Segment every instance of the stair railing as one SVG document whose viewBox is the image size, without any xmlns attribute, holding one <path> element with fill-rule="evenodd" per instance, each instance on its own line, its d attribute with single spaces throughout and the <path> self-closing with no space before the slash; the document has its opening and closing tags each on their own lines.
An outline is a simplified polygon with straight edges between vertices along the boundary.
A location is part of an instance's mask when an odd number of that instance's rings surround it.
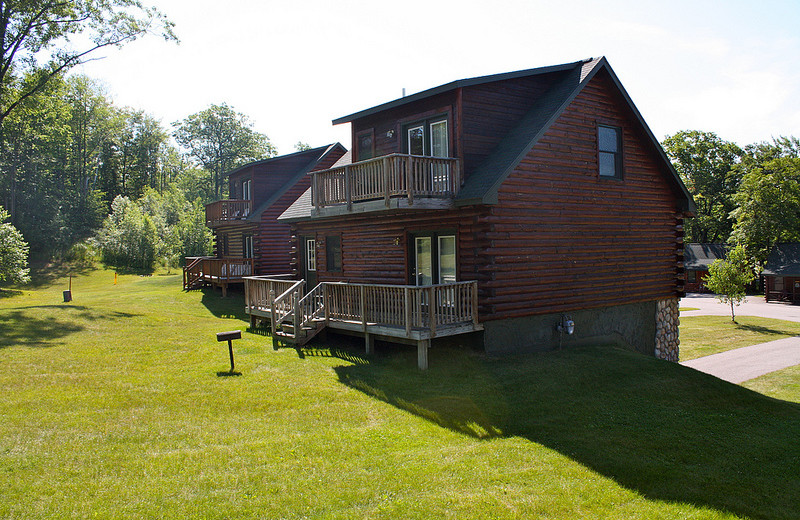
<svg viewBox="0 0 800 520">
<path fill-rule="evenodd" d="M 325 282 L 320 282 L 314 289 L 310 291 L 298 301 L 298 307 L 296 315 L 298 316 L 296 331 L 307 325 L 311 324 L 317 319 L 324 318 Z"/>
<path fill-rule="evenodd" d="M 291 320 L 296 321 L 294 317 L 298 308 L 298 304 L 305 284 L 305 280 L 299 280 L 272 301 L 271 306 L 271 323 L 273 334 L 275 334 L 279 327 Z M 297 338 L 298 327 L 294 326 L 292 337 Z"/>
</svg>

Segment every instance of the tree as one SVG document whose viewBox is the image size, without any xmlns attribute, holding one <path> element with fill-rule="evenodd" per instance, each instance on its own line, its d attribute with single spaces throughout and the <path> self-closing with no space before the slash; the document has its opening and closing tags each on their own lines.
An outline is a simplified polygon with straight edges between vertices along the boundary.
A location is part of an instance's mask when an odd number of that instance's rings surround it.
<svg viewBox="0 0 800 520">
<path fill-rule="evenodd" d="M 775 243 L 800 241 L 800 156 L 796 155 L 800 150 L 782 146 L 786 143 L 798 143 L 796 138 L 781 138 L 785 141 L 777 141 L 772 145 L 765 143 L 747 146 L 747 154 L 739 167 L 744 172 L 740 187 L 734 198 L 737 207 L 731 214 L 735 222 L 731 238 L 735 243 L 743 245 L 759 265 L 764 263 Z"/>
<path fill-rule="evenodd" d="M 9 216 L 8 212 L 0 206 L 0 283 L 4 282 L 17 283 L 26 283 L 30 280 L 29 276 L 28 261 L 28 245 L 19 231 L 11 223 L 5 223 Z"/>
<path fill-rule="evenodd" d="M 25 100 L 41 91 L 50 80 L 91 59 L 100 49 L 122 45 L 149 33 L 157 34 L 168 40 L 176 40 L 172 24 L 157 8 L 145 6 L 138 0 L 0 0 L 0 46 L 0 129 L 4 120 Z"/>
<path fill-rule="evenodd" d="M 687 240 L 693 242 L 726 242 L 733 227 L 728 215 L 736 207 L 733 198 L 740 181 L 740 174 L 734 167 L 743 153 L 737 145 L 723 140 L 712 132 L 690 131 L 682 131 L 665 138 L 662 145 L 695 201 L 697 206 L 697 216 L 685 223 Z"/>
<path fill-rule="evenodd" d="M 302 141 L 299 141 L 294 145 L 296 152 L 300 152 L 305 151 L 313 149 L 312 148 L 309 144 Z"/>
<path fill-rule="evenodd" d="M 277 152 L 266 136 L 253 130 L 249 118 L 224 103 L 220 105 L 212 104 L 209 108 L 189 116 L 182 121 L 174 123 L 174 137 L 181 146 L 188 150 L 188 154 L 209 172 L 215 197 L 220 198 L 224 191 L 223 174 L 245 163 L 273 156 Z"/>
<path fill-rule="evenodd" d="M 746 298 L 745 286 L 756 278 L 749 265 L 744 247 L 738 245 L 730 251 L 725 259 L 714 261 L 709 268 L 709 275 L 704 278 L 707 287 L 716 294 L 721 303 L 730 303 L 732 320 L 735 324 L 734 305 L 738 305 Z"/>
</svg>

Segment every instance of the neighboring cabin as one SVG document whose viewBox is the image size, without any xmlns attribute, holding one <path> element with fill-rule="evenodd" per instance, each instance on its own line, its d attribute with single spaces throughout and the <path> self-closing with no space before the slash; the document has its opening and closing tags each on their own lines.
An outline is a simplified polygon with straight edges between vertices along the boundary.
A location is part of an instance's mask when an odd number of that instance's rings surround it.
<svg viewBox="0 0 800 520">
<path fill-rule="evenodd" d="M 765 297 L 766 301 L 783 301 L 795 303 L 800 303 L 800 243 L 781 243 L 774 246 L 768 258 L 762 273 L 764 277 Z"/>
<path fill-rule="evenodd" d="M 716 260 L 721 260 L 727 257 L 728 246 L 724 244 L 712 243 L 690 243 L 686 245 L 684 253 L 684 266 L 686 273 L 686 281 L 685 290 L 688 292 L 709 292 L 705 285 L 704 279 L 709 273 L 709 267 Z"/>
<path fill-rule="evenodd" d="M 368 350 L 374 337 L 417 340 L 420 367 L 426 366 L 430 338 L 469 332 L 463 339 L 481 343 L 488 352 L 549 349 L 564 344 L 609 342 L 677 362 L 678 356 L 677 306 L 684 289 L 683 219 L 694 214 L 693 200 L 605 58 L 457 81 L 336 119 L 333 124 L 351 123 L 353 163 L 311 173 L 311 187 L 279 219 L 293 224 L 296 274 L 314 288 L 317 282 L 329 282 L 299 305 L 306 324 L 315 320 L 366 335 Z M 567 337 L 562 326 L 574 322 L 574 334 Z M 347 305 L 349 314 L 334 308 Z M 367 315 L 378 308 L 381 315 Z"/>
<path fill-rule="evenodd" d="M 277 221 L 277 217 L 309 187 L 309 173 L 315 170 L 329 168 L 345 154 L 346 150 L 340 143 L 249 163 L 228 173 L 229 198 L 206 205 L 206 224 L 214 233 L 214 256 L 188 258 L 184 274 L 184 287 L 188 289 L 204 285 L 221 286 L 224 295 L 229 284 L 243 283 L 243 277 L 256 274 L 267 275 L 286 274 L 290 272 L 291 252 L 291 236 L 289 224 Z"/>
</svg>

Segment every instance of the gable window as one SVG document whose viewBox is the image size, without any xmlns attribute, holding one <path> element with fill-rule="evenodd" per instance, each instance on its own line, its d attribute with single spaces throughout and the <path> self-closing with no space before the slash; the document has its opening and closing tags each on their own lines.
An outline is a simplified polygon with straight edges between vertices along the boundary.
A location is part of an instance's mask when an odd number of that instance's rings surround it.
<svg viewBox="0 0 800 520">
<path fill-rule="evenodd" d="M 306 239 L 306 267 L 308 271 L 316 271 L 316 247 L 315 249 L 316 239 Z"/>
<path fill-rule="evenodd" d="M 449 157 L 448 135 L 447 118 L 438 117 L 438 118 L 421 121 L 416 122 L 405 126 L 405 134 L 406 138 L 404 144 L 406 153 L 413 155 L 419 155 L 439 157 Z"/>
<path fill-rule="evenodd" d="M 621 139 L 621 130 L 616 127 L 598 125 L 598 151 L 599 175 L 602 177 L 621 178 L 622 174 Z"/>
<path fill-rule="evenodd" d="M 342 260 L 341 237 L 342 236 L 335 235 L 331 236 L 326 236 L 325 240 L 326 252 L 326 261 L 327 271 L 332 272 L 338 272 L 342 271 Z"/>
<path fill-rule="evenodd" d="M 242 195 L 241 200 L 250 200 L 251 198 L 251 183 L 252 181 L 248 179 L 249 180 L 244 180 L 242 183 Z"/>
</svg>

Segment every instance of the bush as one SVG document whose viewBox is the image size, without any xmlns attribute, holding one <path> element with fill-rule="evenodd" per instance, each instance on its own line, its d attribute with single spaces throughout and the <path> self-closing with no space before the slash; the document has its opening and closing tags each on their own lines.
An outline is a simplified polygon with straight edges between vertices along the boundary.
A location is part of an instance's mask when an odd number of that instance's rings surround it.
<svg viewBox="0 0 800 520">
<path fill-rule="evenodd" d="M 22 234 L 10 223 L 3 222 L 9 218 L 9 213 L 4 209 L 0 207 L 0 282 L 17 283 L 22 284 L 30 281 L 28 262 L 29 247 Z"/>
</svg>

